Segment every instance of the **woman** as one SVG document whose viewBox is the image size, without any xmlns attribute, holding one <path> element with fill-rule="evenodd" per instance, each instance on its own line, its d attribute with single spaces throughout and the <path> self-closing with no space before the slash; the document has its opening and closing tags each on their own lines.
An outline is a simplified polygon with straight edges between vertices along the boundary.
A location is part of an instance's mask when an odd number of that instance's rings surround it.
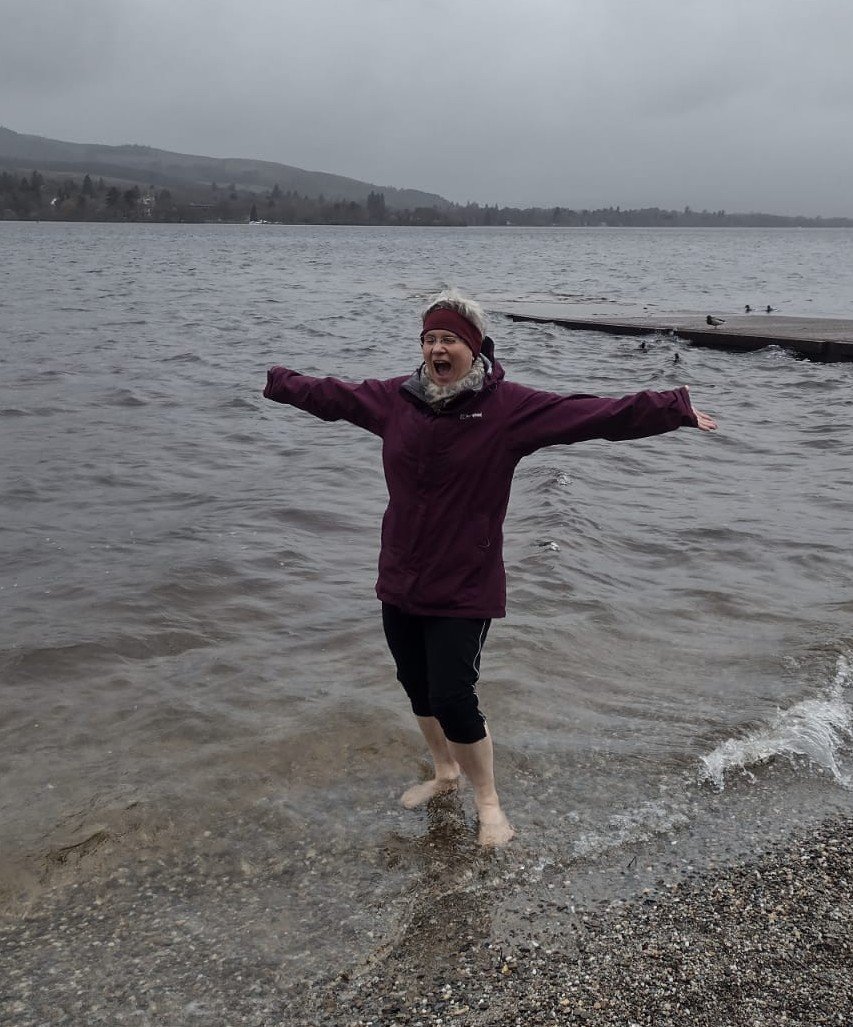
<svg viewBox="0 0 853 1027">
<path fill-rule="evenodd" d="M 651 436 L 686 426 L 713 431 L 716 422 L 691 406 L 687 387 L 665 392 L 643 392 L 618 399 L 557 395 L 508 382 L 486 334 L 482 307 L 452 291 L 438 296 L 424 312 L 421 339 L 423 364 L 410 376 L 353 383 L 305 376 L 281 366 L 270 369 L 264 397 L 299 408 L 325 420 L 346 420 L 381 437 L 389 502 L 383 519 L 377 590 L 387 642 L 435 766 L 432 780 L 406 789 L 400 801 L 410 809 L 457 787 L 461 772 L 472 782 L 479 823 L 478 841 L 485 846 L 504 846 L 515 834 L 500 804 L 494 781 L 492 740 L 479 706 L 476 689 L 482 649 L 492 619 L 505 616 L 505 577 L 502 556 L 502 530 L 514 470 L 520 459 L 542 447 L 599 438 L 618 440 Z"/>
</svg>

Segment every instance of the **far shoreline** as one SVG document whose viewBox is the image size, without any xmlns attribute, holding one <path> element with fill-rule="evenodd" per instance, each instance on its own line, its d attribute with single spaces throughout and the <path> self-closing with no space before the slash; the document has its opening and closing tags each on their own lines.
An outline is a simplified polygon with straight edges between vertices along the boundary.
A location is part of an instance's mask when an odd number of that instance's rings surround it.
<svg viewBox="0 0 853 1027">
<path fill-rule="evenodd" d="M 113 219 L 51 218 L 0 218 L 0 224 L 62 224 L 137 226 L 166 225 L 189 227 L 210 226 L 237 226 L 265 228 L 340 228 L 373 230 L 384 229 L 408 230 L 413 229 L 472 230 L 487 232 L 506 230 L 580 232 L 596 231 L 667 232 L 686 232 L 707 231 L 715 233 L 730 231 L 849 231 L 853 230 L 853 220 L 846 224 L 736 225 L 612 225 L 602 224 L 590 225 L 478 224 L 413 224 L 392 222 L 371 224 L 318 221 L 297 221 L 287 222 L 231 220 L 178 220 L 147 218 Z"/>
</svg>

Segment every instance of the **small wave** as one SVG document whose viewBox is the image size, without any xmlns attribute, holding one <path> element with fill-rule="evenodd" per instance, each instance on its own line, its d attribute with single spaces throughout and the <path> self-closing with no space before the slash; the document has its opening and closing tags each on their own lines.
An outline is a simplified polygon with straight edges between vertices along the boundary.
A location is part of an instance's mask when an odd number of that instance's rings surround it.
<svg viewBox="0 0 853 1027">
<path fill-rule="evenodd" d="M 167 657 L 175 657 L 191 651 L 203 649 L 211 645 L 211 638 L 198 632 L 180 629 L 167 629 L 137 634 L 117 633 L 103 639 L 57 642 L 40 647 L 30 646 L 17 646 L 0 652 L 0 663 L 6 683 L 26 686 L 34 680 L 70 679 L 72 675 L 87 675 L 95 666 L 112 666 L 117 662 L 142 662 Z"/>
<path fill-rule="evenodd" d="M 182 352 L 169 357 L 162 358 L 164 363 L 170 363 L 174 362 L 179 363 L 203 363 L 203 358 L 199 355 L 192 352 Z"/>
<path fill-rule="evenodd" d="M 319 338 L 326 339 L 330 337 L 330 332 L 326 329 L 319 329 L 311 325 L 300 323 L 293 327 L 294 333 L 311 338 Z"/>
<path fill-rule="evenodd" d="M 112 393 L 109 399 L 106 400 L 106 404 L 113 406 L 135 407 L 147 405 L 147 401 L 141 398 L 134 393 L 127 389 L 121 388 Z"/>
<path fill-rule="evenodd" d="M 853 708 L 844 698 L 845 689 L 853 683 L 850 664 L 845 656 L 839 656 L 834 680 L 824 697 L 804 700 L 785 710 L 779 711 L 770 724 L 755 730 L 742 738 L 726 740 L 701 759 L 700 783 L 708 783 L 723 791 L 726 772 L 738 769 L 749 774 L 749 768 L 767 763 L 778 756 L 789 760 L 797 756 L 805 757 L 810 763 L 829 773 L 838 784 L 844 787 L 851 787 L 851 778 L 842 771 L 838 759 L 843 743 L 853 738 Z"/>
</svg>

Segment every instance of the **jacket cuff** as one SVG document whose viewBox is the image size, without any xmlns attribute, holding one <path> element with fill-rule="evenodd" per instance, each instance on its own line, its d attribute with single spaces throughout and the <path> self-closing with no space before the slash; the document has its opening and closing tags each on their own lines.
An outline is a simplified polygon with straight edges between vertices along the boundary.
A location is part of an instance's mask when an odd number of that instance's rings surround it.
<svg viewBox="0 0 853 1027">
<path fill-rule="evenodd" d="M 698 420 L 693 410 L 692 404 L 689 391 L 686 387 L 682 386 L 676 392 L 679 397 L 685 426 L 698 427 Z"/>
</svg>

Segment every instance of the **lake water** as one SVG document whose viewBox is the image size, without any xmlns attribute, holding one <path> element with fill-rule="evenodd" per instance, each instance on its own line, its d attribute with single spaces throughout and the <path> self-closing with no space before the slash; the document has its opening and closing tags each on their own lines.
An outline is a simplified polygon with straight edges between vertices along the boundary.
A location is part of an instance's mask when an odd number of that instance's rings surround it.
<svg viewBox="0 0 853 1027">
<path fill-rule="evenodd" d="M 804 823 L 851 808 L 853 660 L 853 365 L 808 363 L 776 349 L 729 355 L 661 337 L 639 352 L 637 341 L 491 318 L 490 331 L 509 377 L 540 388 L 611 395 L 690 383 L 695 404 L 720 420 L 715 436 L 687 430 L 645 441 L 546 449 L 521 463 L 507 520 L 508 618 L 492 625 L 479 692 L 495 738 L 500 791 L 520 836 L 509 852 L 485 861 L 473 848 L 471 795 L 427 813 L 399 810 L 394 797 L 421 772 L 423 748 L 384 647 L 373 586 L 384 491 L 378 440 L 347 425 L 327 424 L 261 399 L 267 366 L 354 378 L 403 374 L 418 364 L 418 315 L 428 297 L 449 282 L 481 298 L 487 308 L 527 299 L 722 313 L 771 303 L 780 314 L 853 317 L 853 232 L 842 230 L 438 230 L 2 223 L 0 227 L 0 422 L 3 432 L 0 609 L 0 843 L 4 891 L 88 876 L 137 856 L 273 866 L 288 925 L 275 931 L 279 954 L 305 974 L 327 965 L 341 946 L 370 948 L 365 924 L 390 931 L 412 893 L 442 874 L 501 873 L 574 896 L 610 887 L 640 846 L 655 852 L 654 872 L 733 858 Z"/>
</svg>

